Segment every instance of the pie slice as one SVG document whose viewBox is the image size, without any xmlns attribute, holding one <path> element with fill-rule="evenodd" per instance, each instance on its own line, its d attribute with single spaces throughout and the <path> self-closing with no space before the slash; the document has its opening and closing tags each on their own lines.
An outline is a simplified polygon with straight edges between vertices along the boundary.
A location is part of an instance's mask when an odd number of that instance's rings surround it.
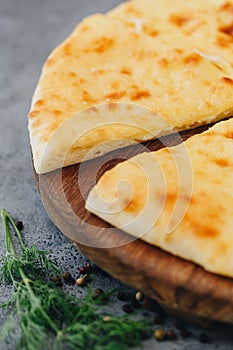
<svg viewBox="0 0 233 350">
<path fill-rule="evenodd" d="M 136 0 L 124 3 L 106 15 L 96 14 L 84 19 L 64 42 L 52 52 L 44 66 L 33 98 L 29 118 L 29 130 L 35 169 L 37 173 L 43 173 L 101 155 L 115 148 L 119 148 L 137 141 L 144 141 L 179 130 L 183 130 L 225 118 L 233 114 L 233 33 L 232 28 L 233 0 L 219 0 L 176 0 L 175 5 L 173 0 Z"/>
<path fill-rule="evenodd" d="M 175 255 L 194 262 L 211 272 L 233 277 L 233 234 L 232 230 L 233 224 L 233 118 L 221 122 L 201 134 L 193 136 L 176 147 L 164 148 L 156 152 L 143 153 L 118 165 L 104 174 L 89 194 L 86 204 L 88 210 L 111 224 L 135 237 L 143 240 Z"/>
</svg>

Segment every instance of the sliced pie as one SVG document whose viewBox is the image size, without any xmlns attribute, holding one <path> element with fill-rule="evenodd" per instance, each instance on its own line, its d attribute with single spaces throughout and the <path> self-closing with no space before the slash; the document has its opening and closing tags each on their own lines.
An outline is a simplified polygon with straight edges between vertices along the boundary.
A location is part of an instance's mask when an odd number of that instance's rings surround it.
<svg viewBox="0 0 233 350">
<path fill-rule="evenodd" d="M 90 211 L 111 224 L 138 238 L 180 257 L 195 262 L 211 272 L 233 277 L 233 233 L 232 229 L 233 225 L 233 117 L 232 119 L 218 123 L 207 131 L 201 134 L 193 136 L 185 142 L 177 146 L 150 153 L 142 153 L 118 165 L 103 175 L 95 187 L 91 190 L 86 203 L 86 208 Z"/>
<path fill-rule="evenodd" d="M 35 169 L 39 173 L 43 173 L 101 155 L 115 148 L 119 148 L 137 141 L 149 140 L 161 135 L 222 119 L 233 114 L 233 0 L 175 0 L 136 0 L 124 3 L 106 15 L 96 14 L 84 19 L 67 39 L 51 53 L 44 66 L 33 99 L 29 117 L 29 130 Z"/>
</svg>

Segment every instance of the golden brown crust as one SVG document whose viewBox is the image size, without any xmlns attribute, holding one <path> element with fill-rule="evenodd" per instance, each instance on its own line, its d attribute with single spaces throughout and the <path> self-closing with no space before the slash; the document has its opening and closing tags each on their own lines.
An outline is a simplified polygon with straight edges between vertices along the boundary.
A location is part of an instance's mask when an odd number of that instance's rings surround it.
<svg viewBox="0 0 233 350">
<path fill-rule="evenodd" d="M 159 114 L 171 127 L 155 131 L 155 122 L 144 121 L 145 132 L 136 140 L 145 140 L 149 133 L 151 139 L 158 134 L 166 134 L 174 129 L 181 130 L 189 128 L 195 124 L 202 124 L 221 119 L 232 114 L 233 108 L 233 64 L 232 1 L 215 0 L 195 1 L 177 0 L 175 8 L 173 0 L 135 0 L 124 4 L 105 15 L 97 14 L 85 19 L 63 43 L 52 52 L 45 64 L 35 92 L 29 117 L 29 127 L 34 161 L 37 172 L 46 172 L 61 166 L 63 153 L 62 140 L 59 145 L 52 140 L 55 131 L 83 110 L 107 103 L 113 113 L 109 120 L 119 122 L 120 107 L 112 108 L 113 103 L 138 104 L 154 114 L 155 119 Z M 81 161 L 83 152 L 91 147 L 87 143 L 80 154 L 70 151 L 70 159 L 66 158 L 66 165 Z M 120 133 L 118 138 L 126 138 L 125 134 Z M 104 140 L 95 138 L 98 144 Z M 139 122 L 135 114 L 135 123 Z M 80 124 L 80 131 L 85 126 Z M 53 152 L 46 152 L 53 147 Z"/>
<path fill-rule="evenodd" d="M 233 169 L 233 118 L 217 124 L 203 134 L 193 136 L 180 146 L 155 152 L 141 154 L 118 165 L 103 175 L 95 187 L 90 193 L 86 203 L 87 209 L 113 225 L 124 230 L 134 236 L 139 237 L 149 243 L 181 257 L 196 262 L 209 271 L 233 277 L 233 262 L 232 258 L 233 242 L 232 230 L 233 220 L 233 183 L 232 179 Z M 167 226 L 175 207 L 178 208 L 176 219 L 182 214 L 180 223 L 168 234 Z M 119 185 L 123 180 L 131 185 L 122 192 Z M 148 219 L 153 218 L 154 212 L 160 208 L 162 213 L 154 218 L 147 227 Z M 160 168 L 163 172 L 166 186 L 163 186 L 163 181 L 159 180 Z M 188 186 L 184 185 L 188 178 L 192 180 Z M 189 172 L 189 158 L 191 167 Z M 159 163 L 159 170 L 155 165 Z M 182 172 L 186 174 L 182 179 Z"/>
</svg>

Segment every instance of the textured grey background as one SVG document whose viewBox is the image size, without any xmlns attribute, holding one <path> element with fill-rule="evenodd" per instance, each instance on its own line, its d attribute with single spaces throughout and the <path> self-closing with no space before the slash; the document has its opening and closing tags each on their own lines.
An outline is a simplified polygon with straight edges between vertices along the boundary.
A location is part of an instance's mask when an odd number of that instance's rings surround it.
<svg viewBox="0 0 233 350">
<path fill-rule="evenodd" d="M 47 216 L 36 190 L 32 173 L 27 125 L 27 115 L 32 94 L 38 79 L 42 64 L 52 49 L 65 38 L 83 17 L 95 12 L 105 12 L 122 1 L 119 0 L 0 0 L 0 207 L 5 207 L 17 219 L 21 219 L 25 223 L 24 236 L 27 244 L 34 244 L 46 250 L 50 248 L 64 270 L 71 270 L 75 276 L 78 272 L 78 267 L 85 259 L 52 224 Z M 175 342 L 158 343 L 153 339 L 145 343 L 145 349 L 198 350 L 212 350 L 218 348 L 222 350 L 232 349 L 233 341 L 232 328 L 218 325 L 208 332 L 212 339 L 211 344 L 203 345 L 198 340 L 198 334 L 204 330 L 197 327 L 190 327 L 194 335 L 191 339 L 185 341 L 180 338 Z M 103 274 L 99 273 L 94 277 L 94 285 L 106 289 L 112 289 L 116 287 L 123 287 L 120 283 Z M 113 300 L 111 306 L 112 312 L 121 311 L 123 303 Z M 0 286 L 0 301 L 5 300 L 9 294 L 9 289 Z M 0 253 L 2 256 L 4 240 L 2 226 L 0 232 Z M 85 292 L 76 287 L 70 290 L 74 293 L 81 296 Z M 0 311 L 0 326 L 4 320 L 4 315 Z M 172 325 L 174 321 L 171 317 L 167 322 L 168 327 Z M 0 350 L 5 350 L 1 343 Z"/>
</svg>

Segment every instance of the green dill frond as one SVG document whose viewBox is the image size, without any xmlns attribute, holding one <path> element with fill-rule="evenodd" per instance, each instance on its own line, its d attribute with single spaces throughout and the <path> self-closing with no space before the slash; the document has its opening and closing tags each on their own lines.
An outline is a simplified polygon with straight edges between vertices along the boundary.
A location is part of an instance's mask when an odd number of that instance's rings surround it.
<svg viewBox="0 0 233 350">
<path fill-rule="evenodd" d="M 10 334 L 11 336 L 17 326 L 17 322 L 15 313 L 12 312 L 7 318 L 5 322 L 1 328 L 0 331 L 0 336 L 1 342 L 2 344 L 6 344 L 9 343 L 10 339 Z"/>
<path fill-rule="evenodd" d="M 102 316 L 95 313 L 92 318 L 94 320 L 83 323 L 80 321 L 75 323 L 71 326 L 66 328 L 63 332 L 62 343 L 70 349 L 78 349 L 82 350 L 87 349 L 100 350 L 109 350 L 128 349 L 131 347 L 141 344 L 142 331 L 149 331 L 150 326 L 148 322 L 142 321 L 134 321 L 121 316 L 117 317 L 112 317 L 107 323 Z"/>
<path fill-rule="evenodd" d="M 7 254 L 2 258 L 0 264 L 1 262 L 2 266 L 0 270 L 0 282 L 4 282 L 6 284 L 15 282 L 13 281 L 15 280 L 19 280 L 20 278 L 20 270 L 23 266 L 21 259 L 19 259 L 13 255 L 11 254 Z"/>
<path fill-rule="evenodd" d="M 5 231 L 6 253 L 2 259 L 3 265 L 0 271 L 1 275 L 0 277 L 5 283 L 13 282 L 12 278 L 13 279 L 20 280 L 20 269 L 23 269 L 29 278 L 37 278 L 39 277 L 44 278 L 54 273 L 59 273 L 60 271 L 59 267 L 57 266 L 55 262 L 48 258 L 49 253 L 36 247 L 37 246 L 26 247 L 20 231 L 19 230 L 10 214 L 3 209 L 2 208 L 1 213 Z M 21 254 L 17 254 L 14 248 L 10 231 L 9 223 L 10 223 L 16 234 L 19 240 L 20 245 L 21 249 Z"/>
<path fill-rule="evenodd" d="M 84 350 L 88 349 L 97 350 L 125 350 L 142 343 L 142 332 L 149 332 L 150 325 L 146 320 L 135 321 L 125 316 L 118 316 L 110 315 L 106 317 L 104 305 L 113 293 L 103 293 L 98 299 L 93 300 L 92 291 L 89 287 L 86 297 L 81 299 L 66 294 L 62 289 L 58 287 L 48 279 L 53 272 L 58 273 L 59 269 L 55 263 L 48 258 L 48 253 L 33 246 L 29 248 L 25 246 L 22 236 L 13 219 L 5 210 L 1 210 L 5 233 L 6 252 L 1 261 L 0 278 L 3 283 L 12 285 L 13 290 L 11 299 L 0 305 L 0 307 L 8 307 L 9 317 L 0 331 L 0 344 L 5 345 L 10 338 L 12 330 L 16 325 L 16 319 L 20 332 L 16 350 L 36 350 L 55 349 Z M 21 249 L 20 254 L 16 253 L 12 240 L 9 223 L 17 235 Z"/>
<path fill-rule="evenodd" d="M 27 273 L 36 277 L 42 276 L 42 277 L 50 275 L 56 273 L 60 273 L 60 270 L 56 263 L 50 259 L 48 257 L 49 252 L 44 251 L 39 249 L 35 246 L 31 246 L 31 247 L 22 249 L 22 260 L 25 266 L 26 270 Z"/>
</svg>

